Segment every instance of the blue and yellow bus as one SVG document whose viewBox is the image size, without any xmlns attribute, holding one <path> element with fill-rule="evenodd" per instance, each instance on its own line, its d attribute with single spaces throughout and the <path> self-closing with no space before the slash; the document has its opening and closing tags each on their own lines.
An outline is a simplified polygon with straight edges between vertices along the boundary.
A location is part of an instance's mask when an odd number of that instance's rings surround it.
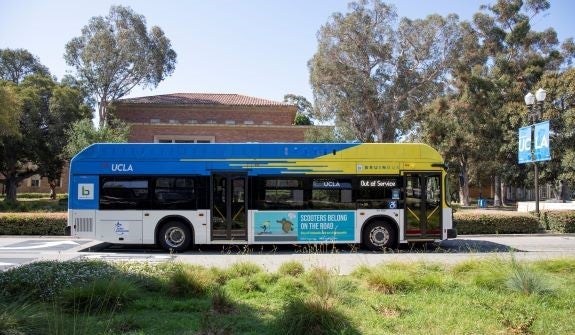
<svg viewBox="0 0 575 335">
<path fill-rule="evenodd" d="M 280 244 L 361 243 L 371 251 L 395 247 L 400 243 L 419 241 L 438 241 L 456 236 L 450 207 L 446 198 L 447 174 L 443 159 L 434 149 L 424 144 L 298 143 L 266 143 L 155 144 L 93 144 L 71 159 L 68 226 L 73 236 L 118 244 L 156 244 L 168 250 L 183 251 L 195 244 Z"/>
</svg>

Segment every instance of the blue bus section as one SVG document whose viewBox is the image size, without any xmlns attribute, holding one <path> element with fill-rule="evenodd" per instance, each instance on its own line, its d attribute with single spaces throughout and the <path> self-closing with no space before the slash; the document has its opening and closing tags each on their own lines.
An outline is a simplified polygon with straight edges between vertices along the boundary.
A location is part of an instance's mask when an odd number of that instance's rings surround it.
<svg viewBox="0 0 575 335">
<path fill-rule="evenodd" d="M 328 241 L 339 242 L 353 242 L 355 239 L 355 211 L 275 211 L 273 212 L 255 212 L 253 222 L 254 242 L 278 242 L 282 241 L 307 242 L 324 242 Z"/>
<path fill-rule="evenodd" d="M 72 181 L 69 193 L 69 207 L 76 209 L 98 209 L 99 191 L 99 176 L 72 176 L 73 183 Z"/>
</svg>

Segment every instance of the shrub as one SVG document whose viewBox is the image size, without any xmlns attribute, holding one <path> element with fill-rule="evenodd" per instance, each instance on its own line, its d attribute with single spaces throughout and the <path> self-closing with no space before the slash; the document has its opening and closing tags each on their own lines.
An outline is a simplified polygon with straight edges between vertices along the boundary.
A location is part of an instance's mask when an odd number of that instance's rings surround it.
<svg viewBox="0 0 575 335">
<path fill-rule="evenodd" d="M 0 202 L 0 212 L 63 212 L 67 210 L 67 198 L 58 200 L 44 199 L 26 199 L 19 201 L 7 203 L 3 201 Z"/>
<path fill-rule="evenodd" d="M 210 291 L 215 281 L 215 277 L 211 271 L 199 266 L 194 266 L 182 265 L 174 270 L 170 275 L 168 283 L 168 291 L 174 296 L 195 297 L 203 295 Z"/>
<path fill-rule="evenodd" d="M 305 271 L 303 264 L 297 261 L 289 261 L 284 263 L 279 267 L 278 272 L 281 275 L 285 275 L 297 277 L 304 273 Z"/>
<path fill-rule="evenodd" d="M 64 235 L 67 224 L 67 214 L 63 213 L 11 213 L 9 214 L 0 215 L 0 235 Z"/>
<path fill-rule="evenodd" d="M 12 268 L 5 272 L 0 272 L 0 293 L 8 298 L 20 297 L 24 294 L 34 301 L 41 301 L 53 298 L 57 296 L 66 288 L 79 286 L 101 278 L 112 278 L 119 275 L 119 271 L 109 264 L 101 261 L 73 261 L 69 262 L 47 261 L 43 261 L 20 266 L 15 268 Z"/>
<path fill-rule="evenodd" d="M 11 302 L 0 302 L 0 334 L 12 334 L 16 335 L 21 334 L 41 334 L 42 330 L 46 328 L 48 324 L 47 315 L 35 306 L 19 299 Z"/>
<path fill-rule="evenodd" d="M 537 233 L 540 229 L 540 225 L 536 217 L 528 213 L 506 212 L 492 212 L 485 210 L 479 211 L 461 211 L 454 214 L 454 219 L 457 223 L 457 228 L 458 234 L 506 234 Z"/>
<path fill-rule="evenodd" d="M 129 280 L 116 277 L 111 279 L 107 278 L 99 278 L 92 282 L 75 287 L 71 287 L 64 290 L 58 299 L 64 309 L 71 312 L 98 313 L 110 311 L 117 311 L 136 298 L 139 293 L 134 283 Z"/>
<path fill-rule="evenodd" d="M 250 276 L 259 272 L 263 271 L 261 266 L 251 262 L 237 262 L 239 263 L 234 263 L 228 270 L 229 273 L 231 278 L 243 277 Z"/>
<path fill-rule="evenodd" d="M 317 296 L 312 296 L 305 299 L 298 298 L 290 300 L 284 308 L 283 312 L 278 320 L 278 328 L 282 334 L 358 334 L 357 330 L 353 328 L 351 323 L 344 314 L 339 311 L 334 304 Z"/>
<path fill-rule="evenodd" d="M 553 289 L 548 282 L 543 276 L 526 265 L 518 263 L 514 257 L 512 257 L 511 266 L 512 271 L 510 277 L 507 281 L 507 286 L 510 290 L 528 295 L 531 294 L 549 294 L 553 292 Z"/>
<path fill-rule="evenodd" d="M 235 310 L 235 305 L 230 296 L 224 288 L 220 287 L 214 289 L 211 296 L 211 301 L 212 311 L 222 314 L 229 314 Z"/>
<path fill-rule="evenodd" d="M 543 216 L 546 223 L 550 230 L 562 233 L 575 233 L 575 211 L 548 211 L 543 213 Z"/>
</svg>

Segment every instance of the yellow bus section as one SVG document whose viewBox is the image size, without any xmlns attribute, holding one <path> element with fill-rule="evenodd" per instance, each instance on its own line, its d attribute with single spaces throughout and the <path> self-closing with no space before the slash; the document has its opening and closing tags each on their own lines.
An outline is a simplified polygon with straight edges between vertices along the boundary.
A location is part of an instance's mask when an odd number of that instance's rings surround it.
<svg viewBox="0 0 575 335">
<path fill-rule="evenodd" d="M 284 168 L 286 174 L 364 174 L 368 175 L 379 174 L 398 174 L 403 170 L 421 171 L 438 170 L 438 165 L 444 164 L 441 156 L 436 150 L 425 144 L 411 143 L 369 143 L 362 144 L 338 151 L 334 151 L 312 159 L 287 159 L 280 162 L 270 162 L 262 164 L 258 164 L 260 168 L 264 166 L 270 168 Z"/>
</svg>

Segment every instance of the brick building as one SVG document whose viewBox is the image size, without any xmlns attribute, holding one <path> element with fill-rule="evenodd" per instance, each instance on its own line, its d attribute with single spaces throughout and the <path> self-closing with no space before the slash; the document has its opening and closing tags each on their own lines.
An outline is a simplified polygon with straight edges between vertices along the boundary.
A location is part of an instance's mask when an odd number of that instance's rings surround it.
<svg viewBox="0 0 575 335">
<path fill-rule="evenodd" d="M 180 93 L 121 99 L 111 108 L 115 116 L 131 125 L 131 130 L 128 141 L 141 143 L 145 142 L 156 143 L 197 143 L 220 142 L 304 142 L 304 135 L 309 126 L 293 126 L 296 110 L 296 106 L 281 102 L 235 94 Z M 47 180 L 37 175 L 23 181 L 18 190 L 19 193 L 49 193 L 49 186 Z M 67 193 L 67 166 L 58 184 L 57 193 Z"/>
<path fill-rule="evenodd" d="M 119 100 L 114 106 L 114 113 L 116 117 L 127 122 L 132 126 L 128 142 L 189 143 L 228 142 L 303 142 L 305 132 L 309 127 L 293 125 L 297 107 L 289 104 L 235 94 L 209 94 L 183 93 L 124 99 Z"/>
</svg>

